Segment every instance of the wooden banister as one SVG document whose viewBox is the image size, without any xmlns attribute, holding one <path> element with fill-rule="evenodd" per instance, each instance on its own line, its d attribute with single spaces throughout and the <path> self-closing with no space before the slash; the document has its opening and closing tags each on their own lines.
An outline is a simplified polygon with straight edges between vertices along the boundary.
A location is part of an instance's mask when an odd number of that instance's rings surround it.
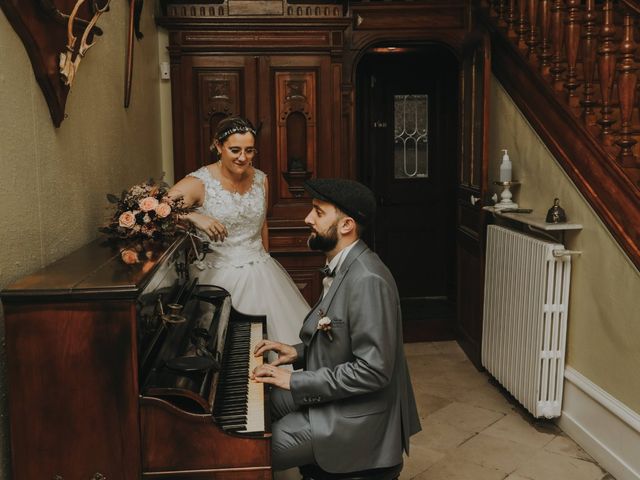
<svg viewBox="0 0 640 480">
<path fill-rule="evenodd" d="M 640 0 L 605 0 L 598 6 L 594 0 L 513 0 L 491 2 L 485 12 L 484 21 L 492 36 L 492 65 L 495 74 L 533 126 L 634 263 L 640 270 L 640 113 L 638 109 L 638 51 L 634 36 L 640 17 Z"/>
</svg>

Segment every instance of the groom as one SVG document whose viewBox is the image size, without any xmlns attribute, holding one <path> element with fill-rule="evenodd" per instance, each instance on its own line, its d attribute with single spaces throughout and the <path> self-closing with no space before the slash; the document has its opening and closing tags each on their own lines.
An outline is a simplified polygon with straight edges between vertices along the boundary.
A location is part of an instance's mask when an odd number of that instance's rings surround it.
<svg viewBox="0 0 640 480">
<path fill-rule="evenodd" d="M 375 200 L 371 191 L 359 182 L 343 179 L 316 179 L 305 182 L 305 187 L 313 198 L 313 208 L 304 221 L 310 228 L 309 247 L 326 253 L 328 275 L 323 281 L 323 296 L 307 316 L 300 331 L 301 343 L 295 346 L 264 340 L 256 346 L 255 356 L 274 350 L 279 356 L 272 364 L 259 367 L 254 372 L 255 380 L 274 385 L 271 396 L 274 423 L 272 427 L 272 464 L 275 471 L 313 463 L 332 474 L 396 466 L 401 463 L 403 451 L 409 452 L 409 436 L 421 430 L 403 348 L 400 303 L 395 281 L 387 268 L 360 238 L 365 227 L 371 225 L 375 212 Z M 293 371 L 277 366 L 291 364 L 303 371 Z"/>
</svg>

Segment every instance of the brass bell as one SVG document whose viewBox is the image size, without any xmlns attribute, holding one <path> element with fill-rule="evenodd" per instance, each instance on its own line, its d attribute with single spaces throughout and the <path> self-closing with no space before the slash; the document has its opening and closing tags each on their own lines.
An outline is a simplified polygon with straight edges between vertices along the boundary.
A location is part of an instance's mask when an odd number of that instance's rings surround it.
<svg viewBox="0 0 640 480">
<path fill-rule="evenodd" d="M 560 207 L 558 198 L 555 198 L 553 206 L 548 210 L 545 221 L 552 224 L 563 223 L 567 221 L 566 213 L 562 207 Z"/>
</svg>

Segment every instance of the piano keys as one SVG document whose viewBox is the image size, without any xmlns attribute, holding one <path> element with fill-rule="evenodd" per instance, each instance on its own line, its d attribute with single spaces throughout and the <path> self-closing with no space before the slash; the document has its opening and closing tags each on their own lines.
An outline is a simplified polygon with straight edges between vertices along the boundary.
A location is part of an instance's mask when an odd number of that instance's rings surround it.
<svg viewBox="0 0 640 480">
<path fill-rule="evenodd" d="M 96 241 L 1 291 L 5 317 L 13 479 L 166 479 L 271 479 L 268 393 L 262 384 L 249 380 L 249 372 L 264 360 L 253 356 L 251 351 L 266 332 L 264 317 L 244 315 L 232 308 L 230 295 L 219 287 L 200 284 L 188 274 L 191 242 L 181 238 L 159 250 L 144 264 L 126 265 L 121 261 L 119 251 Z"/>
</svg>

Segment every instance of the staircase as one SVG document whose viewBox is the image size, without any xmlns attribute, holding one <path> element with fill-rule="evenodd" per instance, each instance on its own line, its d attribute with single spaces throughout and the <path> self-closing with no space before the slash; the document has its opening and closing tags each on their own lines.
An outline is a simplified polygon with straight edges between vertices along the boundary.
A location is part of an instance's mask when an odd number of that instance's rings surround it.
<svg viewBox="0 0 640 480">
<path fill-rule="evenodd" d="M 638 109 L 639 89 L 637 56 L 639 52 L 634 38 L 640 16 L 640 4 L 630 0 L 596 2 L 592 0 L 502 0 L 487 2 L 482 6 L 481 22 L 491 34 L 493 72 L 581 192 L 601 218 L 635 265 L 640 270 L 640 114 Z"/>
</svg>

